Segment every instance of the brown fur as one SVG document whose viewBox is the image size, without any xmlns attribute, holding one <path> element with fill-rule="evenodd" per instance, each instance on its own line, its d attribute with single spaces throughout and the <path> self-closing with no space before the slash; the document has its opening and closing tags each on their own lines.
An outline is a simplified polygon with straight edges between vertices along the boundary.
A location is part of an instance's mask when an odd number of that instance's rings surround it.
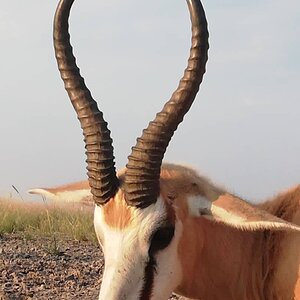
<svg viewBox="0 0 300 300">
<path fill-rule="evenodd" d="M 188 195 L 195 195 L 206 196 L 209 200 L 213 201 L 217 199 L 220 195 L 225 193 L 226 191 L 214 185 L 207 179 L 198 175 L 197 172 L 190 168 L 185 167 L 180 165 L 168 164 L 163 164 L 161 171 L 160 184 L 161 194 L 165 200 L 166 198 L 173 199 L 182 199 Z"/>
<path fill-rule="evenodd" d="M 300 233 L 271 231 L 267 230 L 259 231 L 243 231 L 218 223 L 214 223 L 204 218 L 190 217 L 186 202 L 188 195 L 199 195 L 204 196 L 213 201 L 225 192 L 221 189 L 216 188 L 204 178 L 200 177 L 193 171 L 180 167 L 169 165 L 162 170 L 161 189 L 165 200 L 168 195 L 172 195 L 172 201 L 178 217 L 183 223 L 184 232 L 178 248 L 178 252 L 181 259 L 183 274 L 183 279 L 176 292 L 190 298 L 202 299 L 261 300 L 279 300 L 300 299 L 299 267 L 300 249 Z M 300 225 L 300 186 L 299 186 L 258 207 L 260 207 L 285 220 Z"/>
<path fill-rule="evenodd" d="M 289 292 L 294 289 L 294 293 L 295 299 L 300 300 L 300 235 L 292 232 L 282 232 L 280 233 L 271 233 L 266 237 L 266 241 L 269 245 L 269 248 L 274 251 L 269 251 L 269 257 L 267 257 L 268 267 L 267 278 L 269 282 L 270 288 L 268 292 L 268 299 L 293 299 Z M 280 194 L 274 198 L 259 206 L 277 216 L 295 224 L 300 225 L 300 185 L 299 185 Z M 275 297 L 280 294 L 282 298 Z"/>
<path fill-rule="evenodd" d="M 161 176 L 160 180 L 161 192 L 162 197 L 169 203 L 166 205 L 168 218 L 173 225 L 175 222 L 176 215 L 172 205 L 175 199 L 183 199 L 183 196 L 187 194 L 202 195 L 209 195 L 211 200 L 215 200 L 223 191 L 209 183 L 207 179 L 198 176 L 196 172 L 183 166 L 168 164 L 163 164 L 161 171 Z M 127 206 L 122 190 L 120 190 L 113 200 L 108 202 L 103 208 L 106 223 L 111 227 L 122 229 L 130 225 L 130 222 L 132 218 L 132 212 L 131 208 Z M 125 169 L 118 172 L 118 177 L 122 183 Z"/>
<path fill-rule="evenodd" d="M 117 195 L 114 197 L 113 201 L 110 201 L 105 205 L 103 207 L 105 221 L 108 226 L 118 229 L 123 229 L 129 226 L 131 222 L 132 216 L 132 208 L 127 205 L 124 198 L 122 191 L 119 191 Z"/>
<path fill-rule="evenodd" d="M 133 209 L 127 205 L 124 196 L 123 191 L 119 189 L 119 191 L 112 201 L 110 201 L 104 206 L 103 206 L 105 222 L 111 227 L 118 229 L 123 229 L 130 226 L 132 218 Z M 167 216 L 170 223 L 174 224 L 176 216 L 174 210 L 171 205 L 167 205 Z M 125 169 L 123 169 L 118 172 L 118 178 L 122 184 L 124 178 Z M 169 204 L 171 204 L 173 197 L 172 193 L 165 194 L 165 198 Z M 170 176 L 163 168 L 162 172 L 163 176 Z"/>
<path fill-rule="evenodd" d="M 52 188 L 40 188 L 55 194 L 56 194 L 60 192 L 64 192 L 77 190 L 90 189 L 90 187 L 88 181 L 79 181 L 81 182 L 77 182 L 69 184 L 59 186 Z"/>
</svg>

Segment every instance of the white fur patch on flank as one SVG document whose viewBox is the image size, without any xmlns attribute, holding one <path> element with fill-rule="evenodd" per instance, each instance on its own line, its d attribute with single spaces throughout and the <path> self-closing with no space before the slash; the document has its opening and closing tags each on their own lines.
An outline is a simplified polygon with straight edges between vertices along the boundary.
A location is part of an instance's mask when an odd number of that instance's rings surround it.
<svg viewBox="0 0 300 300">
<path fill-rule="evenodd" d="M 72 202 L 79 202 L 91 196 L 90 190 L 83 189 L 83 190 L 70 191 L 62 192 L 58 192 L 56 195 L 56 196 L 58 200 L 61 199 L 61 201 Z"/>
<path fill-rule="evenodd" d="M 44 189 L 40 188 L 35 188 L 37 189 L 29 189 L 27 192 L 30 194 L 34 194 L 43 196 L 48 198 L 53 199 L 54 196 L 55 198 L 55 194 L 52 193 Z"/>
<path fill-rule="evenodd" d="M 32 189 L 28 190 L 28 193 L 32 194 L 41 195 L 41 196 L 54 201 L 63 202 L 80 202 L 84 200 L 89 198 L 92 199 L 92 197 L 89 189 L 69 190 L 64 191 L 55 193 L 48 191 L 45 189 L 37 188 L 39 189 Z"/>
</svg>

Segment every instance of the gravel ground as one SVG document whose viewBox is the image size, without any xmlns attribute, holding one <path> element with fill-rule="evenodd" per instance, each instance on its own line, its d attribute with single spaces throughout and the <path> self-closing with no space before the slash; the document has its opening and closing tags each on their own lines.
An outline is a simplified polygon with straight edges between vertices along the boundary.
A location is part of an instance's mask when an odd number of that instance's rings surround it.
<svg viewBox="0 0 300 300">
<path fill-rule="evenodd" d="M 56 243 L 51 239 L 39 238 L 26 240 L 22 236 L 13 234 L 3 235 L 0 239 L 0 300 L 46 299 L 79 299 L 83 300 L 92 299 L 97 299 L 101 281 L 101 276 L 104 265 L 103 256 L 99 247 L 89 242 L 82 242 L 70 241 L 66 239 L 61 239 Z M 179 299 L 173 296 L 169 299 Z"/>
</svg>

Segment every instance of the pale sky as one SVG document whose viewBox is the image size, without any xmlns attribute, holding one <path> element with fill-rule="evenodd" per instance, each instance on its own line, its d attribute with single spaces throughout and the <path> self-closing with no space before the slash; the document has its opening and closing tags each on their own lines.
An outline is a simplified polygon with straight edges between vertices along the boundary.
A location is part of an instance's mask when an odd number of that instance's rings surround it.
<svg viewBox="0 0 300 300">
<path fill-rule="evenodd" d="M 214 182 L 247 199 L 259 201 L 300 182 L 300 86 L 300 0 L 255 0 L 251 1 L 229 0 L 204 0 L 204 5 L 209 23 L 210 49 L 206 75 L 194 104 L 175 134 L 165 156 L 165 161 L 183 163 L 194 167 Z M 123 167 L 136 138 L 169 98 L 176 87 L 186 65 L 190 44 L 190 23 L 186 2 L 182 0 L 147 1 L 135 0 L 76 0 L 71 16 L 71 35 L 77 61 L 86 82 L 109 124 L 114 142 L 117 167 Z M 58 185 L 86 178 L 84 146 L 80 127 L 57 70 L 52 41 L 52 23 L 57 1 L 28 0 L 24 1 L 3 1 L 0 12 L 0 89 L 1 109 L 0 128 L 1 136 L 0 175 L 0 195 L 11 195 L 17 197 L 11 185 L 16 186 L 24 198 L 29 198 L 25 191 L 29 188 Z"/>
</svg>

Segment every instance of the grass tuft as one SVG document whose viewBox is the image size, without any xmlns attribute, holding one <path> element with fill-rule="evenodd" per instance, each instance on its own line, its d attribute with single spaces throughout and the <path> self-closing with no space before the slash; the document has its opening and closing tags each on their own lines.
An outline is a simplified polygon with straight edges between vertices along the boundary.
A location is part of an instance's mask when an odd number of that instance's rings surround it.
<svg viewBox="0 0 300 300">
<path fill-rule="evenodd" d="M 69 203 L 62 204 L 50 203 L 39 203 L 6 199 L 0 199 L 0 235 L 7 233 L 23 233 L 25 238 L 31 239 L 35 236 L 50 237 L 55 241 L 61 236 L 80 241 L 91 241 L 97 243 L 93 225 L 93 208 L 89 206 L 84 206 L 79 204 Z"/>
</svg>

